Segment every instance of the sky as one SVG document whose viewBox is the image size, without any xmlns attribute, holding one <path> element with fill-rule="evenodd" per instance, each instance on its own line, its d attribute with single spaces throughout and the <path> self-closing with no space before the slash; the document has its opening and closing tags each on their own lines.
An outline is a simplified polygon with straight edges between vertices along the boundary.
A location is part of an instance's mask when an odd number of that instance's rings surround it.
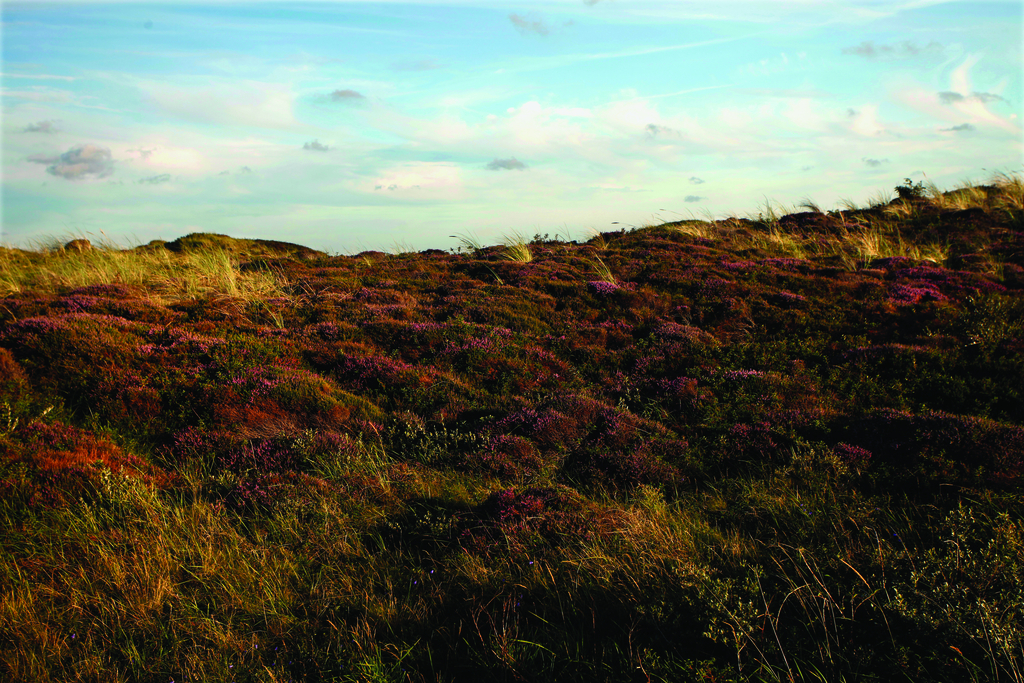
<svg viewBox="0 0 1024 683">
<path fill-rule="evenodd" d="M 0 243 L 29 249 L 63 238 L 84 237 L 129 247 L 201 231 L 292 242 L 335 253 L 457 248 L 461 234 L 491 245 L 513 236 L 579 239 L 601 232 L 683 219 L 755 215 L 768 202 L 789 211 L 807 199 L 828 210 L 847 200 L 863 205 L 911 178 L 945 188 L 1024 170 L 1022 42 L 1024 1 L 949 0 L 422 0 L 387 2 L 204 2 L 3 2 L 2 15 L 2 196 Z"/>
</svg>

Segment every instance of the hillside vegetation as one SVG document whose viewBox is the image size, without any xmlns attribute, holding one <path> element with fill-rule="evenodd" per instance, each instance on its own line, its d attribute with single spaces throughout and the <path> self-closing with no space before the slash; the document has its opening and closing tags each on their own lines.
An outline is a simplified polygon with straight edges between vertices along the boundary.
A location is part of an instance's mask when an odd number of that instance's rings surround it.
<svg viewBox="0 0 1024 683">
<path fill-rule="evenodd" d="M 75 242 L 63 247 L 0 251 L 0 678 L 12 681 L 1023 681 L 1024 669 L 1024 182 L 1004 174 L 988 184 L 947 191 L 907 182 L 867 207 L 824 212 L 810 202 L 790 213 L 768 204 L 746 219 L 680 221 L 596 235 L 586 243 L 519 237 L 488 247 L 465 235 L 452 251 L 331 255 L 292 244 L 197 234 L 129 249 Z"/>
</svg>

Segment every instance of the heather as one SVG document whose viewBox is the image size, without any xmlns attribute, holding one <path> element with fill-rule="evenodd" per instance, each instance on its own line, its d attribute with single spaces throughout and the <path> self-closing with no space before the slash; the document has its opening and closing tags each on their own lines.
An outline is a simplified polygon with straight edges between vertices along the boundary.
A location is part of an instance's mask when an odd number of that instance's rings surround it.
<svg viewBox="0 0 1024 683">
<path fill-rule="evenodd" d="M 1024 196 L 1019 177 L 1005 176 L 943 192 L 907 182 L 868 206 L 824 212 L 811 202 L 789 211 L 767 204 L 746 218 L 689 220 L 625 229 L 581 241 L 519 236 L 489 247 L 465 236 L 449 251 L 332 255 L 285 243 L 198 234 L 124 250 L 111 245 L 0 251 L 0 670 L 13 681 L 426 681 L 497 680 L 909 681 L 1022 680 L 1024 663 L 1024 534 L 1020 496 L 1024 465 Z"/>
</svg>

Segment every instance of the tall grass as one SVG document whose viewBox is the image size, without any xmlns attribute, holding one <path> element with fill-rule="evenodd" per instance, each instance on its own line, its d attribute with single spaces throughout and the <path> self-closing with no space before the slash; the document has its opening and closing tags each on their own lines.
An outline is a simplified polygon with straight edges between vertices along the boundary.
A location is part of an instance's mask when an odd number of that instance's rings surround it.
<svg viewBox="0 0 1024 683">
<path fill-rule="evenodd" d="M 167 301 L 213 294 L 253 301 L 285 295 L 280 280 L 274 273 L 262 270 L 239 272 L 239 257 L 222 247 L 175 253 L 163 248 L 118 249 L 101 247 L 84 250 L 58 250 L 35 252 L 12 249 L 0 249 L 0 292 L 7 294 L 28 290 L 49 292 L 95 284 L 119 284 L 141 287 L 154 299 Z"/>
<path fill-rule="evenodd" d="M 502 252 L 502 257 L 506 260 L 524 264 L 531 262 L 533 258 L 528 241 L 524 236 L 519 233 L 513 233 L 505 237 L 505 246 Z"/>
<path fill-rule="evenodd" d="M 664 224 L 670 230 L 694 238 L 725 242 L 740 249 L 758 249 L 772 255 L 799 258 L 837 257 L 851 269 L 861 267 L 873 259 L 898 256 L 945 265 L 952 255 L 950 244 L 933 241 L 926 242 L 904 239 L 900 229 L 901 224 L 921 220 L 924 203 L 941 211 L 961 211 L 974 208 L 989 210 L 996 209 L 1012 213 L 1024 209 L 1024 178 L 1019 174 L 999 173 L 992 178 L 990 186 L 978 186 L 965 181 L 951 191 L 943 192 L 933 183 L 921 186 L 921 196 L 913 200 L 903 198 L 892 201 L 892 193 L 878 192 L 868 203 L 868 209 L 862 210 L 851 200 L 839 200 L 842 210 L 826 213 L 813 201 L 805 199 L 798 206 L 831 219 L 833 230 L 830 236 L 801 234 L 784 228 L 786 210 L 766 200 L 757 214 L 750 214 L 746 226 L 735 219 L 716 220 L 709 214 L 706 220 L 693 219 Z M 990 267 L 993 272 L 1001 272 L 1002 265 L 997 262 Z M 881 210 L 883 218 L 864 212 Z M 844 216 L 844 211 L 855 217 L 850 220 Z"/>
</svg>

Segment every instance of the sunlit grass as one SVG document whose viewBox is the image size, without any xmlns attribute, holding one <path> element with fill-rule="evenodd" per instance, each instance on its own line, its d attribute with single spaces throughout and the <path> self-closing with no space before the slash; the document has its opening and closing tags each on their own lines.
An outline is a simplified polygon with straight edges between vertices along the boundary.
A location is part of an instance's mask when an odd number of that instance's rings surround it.
<svg viewBox="0 0 1024 683">
<path fill-rule="evenodd" d="M 599 280 L 614 284 L 616 280 L 614 275 L 610 268 L 599 257 L 595 256 L 591 262 L 591 266 L 597 275 Z"/>
<path fill-rule="evenodd" d="M 688 220 L 672 224 L 669 229 L 684 235 L 700 239 L 714 239 L 718 234 L 713 221 Z"/>
<path fill-rule="evenodd" d="M 50 292 L 96 284 L 117 284 L 140 287 L 155 300 L 167 301 L 213 294 L 253 301 L 284 295 L 279 278 L 271 272 L 259 270 L 240 272 L 238 256 L 221 247 L 176 253 L 164 248 L 119 249 L 108 247 L 95 247 L 87 250 L 58 250 L 35 252 L 12 249 L 0 249 L 0 292 L 15 293 L 28 289 Z"/>
<path fill-rule="evenodd" d="M 533 257 L 530 249 L 528 240 L 521 233 L 513 233 L 505 237 L 505 245 L 502 254 L 502 259 L 524 264 L 532 261 Z"/>
<path fill-rule="evenodd" d="M 1024 175 L 1018 173 L 1012 174 L 1000 172 L 993 179 L 993 183 L 997 189 L 998 195 L 995 201 L 997 205 L 1003 208 L 1019 210 L 1024 210 Z"/>
</svg>

